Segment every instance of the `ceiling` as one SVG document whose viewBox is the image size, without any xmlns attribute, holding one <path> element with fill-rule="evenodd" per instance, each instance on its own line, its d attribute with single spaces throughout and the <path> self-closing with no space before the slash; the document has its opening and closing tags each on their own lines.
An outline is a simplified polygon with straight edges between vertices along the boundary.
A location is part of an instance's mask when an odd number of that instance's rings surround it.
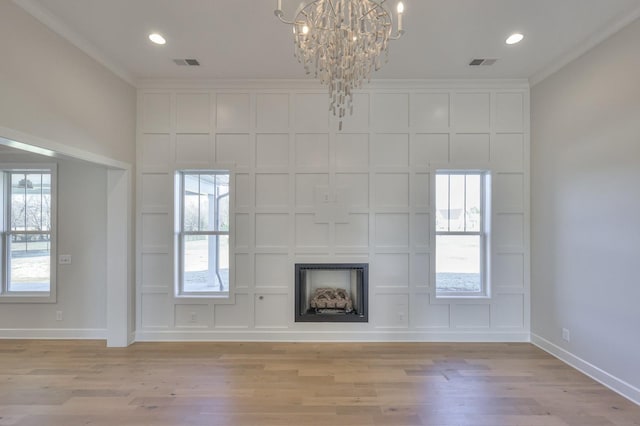
<svg viewBox="0 0 640 426">
<path fill-rule="evenodd" d="M 13 0 L 26 10 L 131 83 L 146 79 L 295 79 L 306 78 L 303 68 L 294 58 L 291 30 L 273 15 L 276 0 Z M 388 79 L 466 78 L 526 78 L 535 82 L 640 15 L 640 0 L 404 0 L 406 36 L 391 44 L 389 62 L 372 77 Z M 494 66 L 468 67 L 472 58 L 498 58 Z M 503 42 L 513 31 L 525 34 L 524 42 L 509 47 Z M 166 46 L 153 45 L 146 37 L 150 32 L 161 32 L 167 40 Z M 178 58 L 197 58 L 201 67 L 177 66 L 172 60 Z M 285 14 L 290 17 L 301 1 L 283 0 Z"/>
<path fill-rule="evenodd" d="M 24 152 L 18 149 L 3 145 L 4 144 L 0 143 L 0 153 L 20 153 Z"/>
</svg>

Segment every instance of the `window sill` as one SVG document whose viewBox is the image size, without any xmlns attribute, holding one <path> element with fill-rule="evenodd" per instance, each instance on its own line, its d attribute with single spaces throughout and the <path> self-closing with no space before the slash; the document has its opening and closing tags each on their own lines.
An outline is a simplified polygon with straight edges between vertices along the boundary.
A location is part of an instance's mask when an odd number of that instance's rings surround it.
<svg viewBox="0 0 640 426">
<path fill-rule="evenodd" d="M 464 294 L 444 294 L 435 294 L 432 299 L 432 303 L 433 302 L 449 303 L 453 301 L 458 302 L 463 302 L 473 303 L 484 302 L 489 303 L 491 300 L 491 296 L 484 294 L 462 295 Z"/>
<path fill-rule="evenodd" d="M 230 292 L 222 292 L 218 293 L 208 293 L 204 294 L 204 293 L 191 294 L 187 293 L 188 294 L 179 294 L 175 296 L 178 298 L 228 298 L 230 294 L 228 293 Z"/>
<path fill-rule="evenodd" d="M 206 302 L 214 304 L 230 304 L 235 303 L 235 300 L 233 292 L 224 292 L 226 293 L 212 294 L 178 294 L 174 295 L 174 301 L 180 301 L 180 303 L 192 304 L 196 304 Z"/>
<path fill-rule="evenodd" d="M 55 295 L 38 293 L 39 294 L 26 294 L 23 293 L 19 294 L 4 294 L 0 295 L 0 304 L 7 303 L 47 303 L 55 303 L 56 301 Z"/>
</svg>

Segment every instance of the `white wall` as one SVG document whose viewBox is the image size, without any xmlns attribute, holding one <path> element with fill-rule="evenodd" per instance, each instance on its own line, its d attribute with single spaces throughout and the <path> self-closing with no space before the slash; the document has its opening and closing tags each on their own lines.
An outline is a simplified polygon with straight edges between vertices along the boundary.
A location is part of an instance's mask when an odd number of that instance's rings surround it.
<svg viewBox="0 0 640 426">
<path fill-rule="evenodd" d="M 136 90 L 130 85 L 52 31 L 11 1 L 0 1 L 0 51 L 2 55 L 0 62 L 0 138 L 0 142 L 13 141 L 44 148 L 70 158 L 78 158 L 113 168 L 110 172 L 114 177 L 121 170 L 122 184 L 126 186 L 115 193 L 108 192 L 105 199 L 111 208 L 121 208 L 126 211 L 125 226 L 115 226 L 107 229 L 107 239 L 112 242 L 123 241 L 125 246 L 110 250 L 103 254 L 111 260 L 130 268 L 123 275 L 128 278 L 126 283 L 110 274 L 110 302 L 109 317 L 115 320 L 129 311 L 125 331 L 114 329 L 121 326 L 119 321 L 107 322 L 109 345 L 119 344 L 112 337 L 119 333 L 132 336 L 133 306 L 129 307 L 133 294 L 133 262 L 126 263 L 133 253 L 132 231 L 133 227 L 132 186 L 133 178 L 131 166 L 135 161 Z M 93 294 L 85 299 L 86 303 L 72 308 L 73 312 L 86 311 L 64 327 L 95 327 L 104 328 L 102 298 Z M 87 328 L 79 334 L 59 333 L 59 337 L 96 337 L 92 328 Z M 46 317 L 46 307 L 33 308 Z M 122 286 L 126 291 L 115 291 L 114 286 Z M 19 308 L 6 308 L 3 313 L 14 311 Z M 32 326 L 39 327 L 39 318 Z M 75 247 L 77 251 L 82 255 L 82 249 Z M 23 336 L 34 336 L 27 332 Z"/>
<path fill-rule="evenodd" d="M 640 21 L 636 21 L 532 89 L 532 328 L 535 342 L 640 402 L 640 332 L 640 283 L 637 266 L 640 255 L 640 121 L 640 56 L 638 52 Z M 570 330 L 570 342 L 562 341 L 561 328 Z"/>
<path fill-rule="evenodd" d="M 528 84 L 519 82 L 399 83 L 378 84 L 356 96 L 354 116 L 346 119 L 344 132 L 336 132 L 336 123 L 329 119 L 327 93 L 312 82 L 211 84 L 162 85 L 151 83 L 139 91 L 137 158 L 137 340 L 191 339 L 406 340 L 528 340 L 529 325 L 528 265 L 529 261 L 529 183 Z M 180 168 L 205 168 L 224 163 L 235 163 L 235 268 L 236 294 L 227 305 L 204 299 L 190 301 L 173 297 L 173 173 Z M 492 298 L 469 300 L 435 300 L 431 273 L 434 261 L 432 239 L 433 207 L 429 201 L 435 168 L 475 167 L 493 171 Z M 370 263 L 370 322 L 366 324 L 305 324 L 293 322 L 294 263 L 311 261 Z M 331 220 L 320 224 L 315 218 L 314 190 L 322 186 L 344 191 L 350 221 L 345 224 Z M 196 313 L 197 321 L 191 323 L 191 312 Z"/>
<path fill-rule="evenodd" d="M 0 126 L 92 153 L 132 164 L 134 160 L 135 123 L 136 118 L 135 101 L 136 93 L 134 88 L 46 27 L 10 0 L 2 0 L 0 4 L 0 83 Z"/>
<path fill-rule="evenodd" d="M 57 303 L 0 303 L 0 337 L 20 337 L 49 338 L 53 337 L 104 338 L 106 323 L 106 169 L 92 164 L 77 161 L 60 159 L 55 161 L 58 165 L 57 253 L 72 255 L 72 265 L 57 265 Z M 0 150 L 0 163 L 23 162 L 51 162 L 55 160 L 30 154 L 9 154 Z M 56 311 L 62 311 L 63 321 L 56 321 Z"/>
</svg>

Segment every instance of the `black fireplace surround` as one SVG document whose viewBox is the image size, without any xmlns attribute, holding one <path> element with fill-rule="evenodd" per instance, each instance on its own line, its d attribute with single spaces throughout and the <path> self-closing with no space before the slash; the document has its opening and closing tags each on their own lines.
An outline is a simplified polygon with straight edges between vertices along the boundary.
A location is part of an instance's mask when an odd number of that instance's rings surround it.
<svg viewBox="0 0 640 426">
<path fill-rule="evenodd" d="M 368 263 L 308 263 L 306 264 L 295 264 L 295 322 L 368 322 Z M 338 303 L 339 309 L 335 309 L 326 303 L 331 303 L 332 292 L 350 296 L 347 308 L 343 308 L 345 304 L 342 298 Z M 318 303 L 318 294 L 326 298 Z M 323 295 L 329 293 L 329 298 Z"/>
</svg>

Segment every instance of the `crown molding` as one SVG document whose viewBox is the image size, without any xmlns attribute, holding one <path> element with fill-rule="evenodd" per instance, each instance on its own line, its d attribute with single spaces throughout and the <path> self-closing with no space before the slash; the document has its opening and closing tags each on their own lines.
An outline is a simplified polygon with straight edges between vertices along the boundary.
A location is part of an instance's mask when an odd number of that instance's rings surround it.
<svg viewBox="0 0 640 426">
<path fill-rule="evenodd" d="M 314 80 L 219 80 L 203 79 L 199 80 L 159 79 L 137 79 L 125 69 L 106 57 L 101 51 L 56 17 L 37 0 L 11 0 L 17 5 L 46 26 L 78 48 L 132 86 L 142 89 L 155 88 L 178 88 L 182 89 L 207 87 L 242 88 L 293 88 L 326 90 Z M 505 88 L 505 85 L 517 89 L 528 89 L 536 85 L 640 17 L 640 5 L 617 19 L 600 31 L 592 35 L 569 51 L 558 57 L 526 79 L 439 79 L 417 80 L 372 80 L 364 88 L 387 89 L 411 88 L 418 89 L 459 88 Z"/>
<path fill-rule="evenodd" d="M 46 26 L 51 30 L 69 42 L 122 79 L 133 86 L 136 86 L 135 78 L 127 71 L 117 64 L 106 57 L 99 49 L 89 42 L 52 14 L 36 0 L 11 0 L 17 5 Z"/>
<path fill-rule="evenodd" d="M 586 53 L 631 23 L 640 18 L 640 6 L 633 9 L 628 13 L 616 19 L 602 30 L 595 33 L 569 51 L 553 60 L 547 65 L 532 75 L 529 79 L 530 87 L 533 87 L 561 69 L 573 61 Z"/>
<path fill-rule="evenodd" d="M 326 93 L 327 89 L 318 80 L 312 79 L 256 79 L 236 80 L 214 79 L 139 79 L 136 86 L 140 90 L 208 90 L 307 90 L 320 93 Z M 528 79 L 375 79 L 363 85 L 359 92 L 365 92 L 369 90 L 481 90 L 529 90 L 529 83 Z"/>
</svg>

